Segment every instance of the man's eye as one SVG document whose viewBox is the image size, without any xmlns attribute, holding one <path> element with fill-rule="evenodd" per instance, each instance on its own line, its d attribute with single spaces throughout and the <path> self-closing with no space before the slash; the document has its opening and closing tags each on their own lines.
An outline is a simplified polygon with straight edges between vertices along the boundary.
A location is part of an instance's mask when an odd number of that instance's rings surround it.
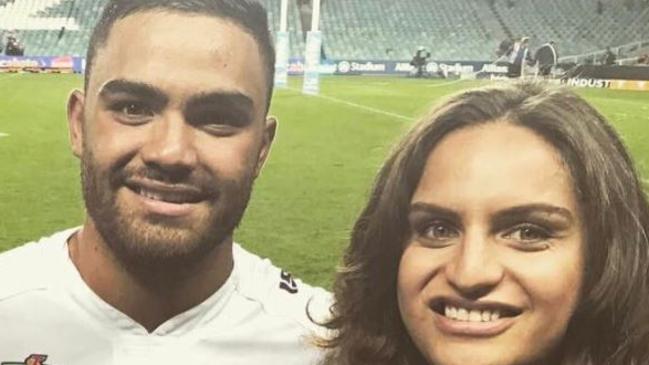
<svg viewBox="0 0 649 365">
<path fill-rule="evenodd" d="M 111 106 L 110 109 L 117 114 L 117 117 L 124 121 L 129 122 L 141 122 L 153 117 L 154 113 L 153 111 L 147 104 L 138 102 L 120 102 Z"/>
<path fill-rule="evenodd" d="M 131 116 L 152 116 L 153 112 L 147 107 L 143 104 L 137 103 L 126 103 L 121 106 L 121 111 L 124 115 Z"/>
<path fill-rule="evenodd" d="M 221 137 L 230 136 L 236 133 L 236 128 L 226 124 L 213 123 L 209 124 L 204 124 L 202 127 L 205 132 L 214 136 L 219 136 Z"/>
</svg>

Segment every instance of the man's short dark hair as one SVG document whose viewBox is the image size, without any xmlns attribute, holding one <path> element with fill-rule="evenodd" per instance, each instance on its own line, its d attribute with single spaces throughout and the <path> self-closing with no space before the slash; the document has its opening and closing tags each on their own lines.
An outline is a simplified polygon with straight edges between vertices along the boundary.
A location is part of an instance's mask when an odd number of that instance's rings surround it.
<svg viewBox="0 0 649 365">
<path fill-rule="evenodd" d="M 272 96 L 274 77 L 275 52 L 273 47 L 265 8 L 255 0 L 109 0 L 106 5 L 99 20 L 92 33 L 87 52 L 87 58 L 84 88 L 87 90 L 92 69 L 98 49 L 106 43 L 113 25 L 117 21 L 130 15 L 150 10 L 164 10 L 210 16 L 230 20 L 240 26 L 254 38 L 258 45 L 266 71 L 267 85 L 267 110 Z"/>
</svg>

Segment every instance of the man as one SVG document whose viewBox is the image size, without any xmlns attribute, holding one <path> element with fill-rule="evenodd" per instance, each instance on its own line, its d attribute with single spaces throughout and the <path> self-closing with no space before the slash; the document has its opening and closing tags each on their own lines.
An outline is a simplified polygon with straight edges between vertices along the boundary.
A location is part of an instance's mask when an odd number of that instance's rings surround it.
<svg viewBox="0 0 649 365">
<path fill-rule="evenodd" d="M 534 59 L 535 59 L 538 65 L 538 71 L 539 75 L 545 78 L 549 76 L 552 69 L 556 64 L 558 60 L 558 56 L 555 45 L 554 41 L 549 41 L 537 49 Z"/>
<path fill-rule="evenodd" d="M 14 35 L 9 35 L 8 38 L 7 43 L 5 49 L 5 54 L 8 56 L 23 56 L 24 54 L 24 47 Z"/>
<path fill-rule="evenodd" d="M 83 195 L 87 212 L 84 224 L 0 255 L 0 362 L 24 362 L 35 357 L 50 365 L 125 364 L 314 364 L 319 354 L 309 344 L 309 336 L 316 327 L 308 317 L 322 318 L 328 296 L 323 290 L 309 287 L 232 242 L 232 233 L 245 210 L 254 181 L 268 156 L 277 121 L 266 117 L 272 92 L 274 56 L 264 9 L 254 2 L 239 0 L 110 0 L 92 35 L 88 52 L 84 91 L 73 91 L 67 105 L 72 152 L 81 160 Z"/>
<path fill-rule="evenodd" d="M 426 52 L 425 48 L 423 46 L 419 46 L 415 54 L 409 64 L 414 67 L 415 77 L 420 78 L 426 76 L 426 69 L 427 61 L 430 56 L 430 52 Z"/>
<path fill-rule="evenodd" d="M 604 66 L 605 65 L 611 66 L 616 64 L 616 55 L 611 51 L 610 47 L 606 47 L 605 53 L 603 59 Z"/>
<path fill-rule="evenodd" d="M 518 78 L 524 74 L 523 69 L 525 64 L 531 62 L 531 58 L 529 54 L 529 37 L 522 37 L 519 41 L 514 44 L 512 51 L 510 55 L 510 65 L 508 75 L 512 78 Z"/>
</svg>

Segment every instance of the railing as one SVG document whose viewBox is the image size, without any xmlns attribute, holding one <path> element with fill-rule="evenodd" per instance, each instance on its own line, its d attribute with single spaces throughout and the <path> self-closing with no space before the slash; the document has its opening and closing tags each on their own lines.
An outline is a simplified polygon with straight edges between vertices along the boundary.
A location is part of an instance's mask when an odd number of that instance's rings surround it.
<svg viewBox="0 0 649 365">
<path fill-rule="evenodd" d="M 605 57 L 606 51 L 605 49 L 578 55 L 566 56 L 558 58 L 560 63 L 578 63 L 576 64 L 591 63 L 596 64 Z M 637 41 L 614 47 L 609 49 L 617 56 L 637 51 L 649 46 L 649 40 L 644 40 L 642 41 Z M 629 57 L 616 61 L 617 64 L 629 64 L 630 60 L 635 60 L 639 57 Z"/>
</svg>

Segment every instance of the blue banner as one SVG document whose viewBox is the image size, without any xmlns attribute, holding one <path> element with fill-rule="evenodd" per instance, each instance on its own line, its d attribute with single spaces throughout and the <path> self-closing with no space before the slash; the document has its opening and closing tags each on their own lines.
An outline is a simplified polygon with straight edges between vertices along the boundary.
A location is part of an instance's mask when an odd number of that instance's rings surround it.
<svg viewBox="0 0 649 365">
<path fill-rule="evenodd" d="M 20 71 L 43 72 L 68 72 L 83 73 L 85 70 L 85 58 L 81 57 L 65 56 L 0 56 L 0 71 Z"/>
<path fill-rule="evenodd" d="M 320 63 L 318 67 L 320 74 L 351 75 L 407 75 L 414 74 L 416 70 L 408 61 L 362 60 L 327 60 Z M 488 61 L 431 61 L 426 66 L 426 71 L 428 76 L 437 77 L 462 77 L 468 75 L 474 75 L 477 77 L 484 77 L 488 78 L 492 75 L 505 75 L 507 72 L 507 66 L 494 64 Z M 295 58 L 289 60 L 288 71 L 288 75 L 304 75 L 306 67 L 303 59 Z"/>
</svg>

